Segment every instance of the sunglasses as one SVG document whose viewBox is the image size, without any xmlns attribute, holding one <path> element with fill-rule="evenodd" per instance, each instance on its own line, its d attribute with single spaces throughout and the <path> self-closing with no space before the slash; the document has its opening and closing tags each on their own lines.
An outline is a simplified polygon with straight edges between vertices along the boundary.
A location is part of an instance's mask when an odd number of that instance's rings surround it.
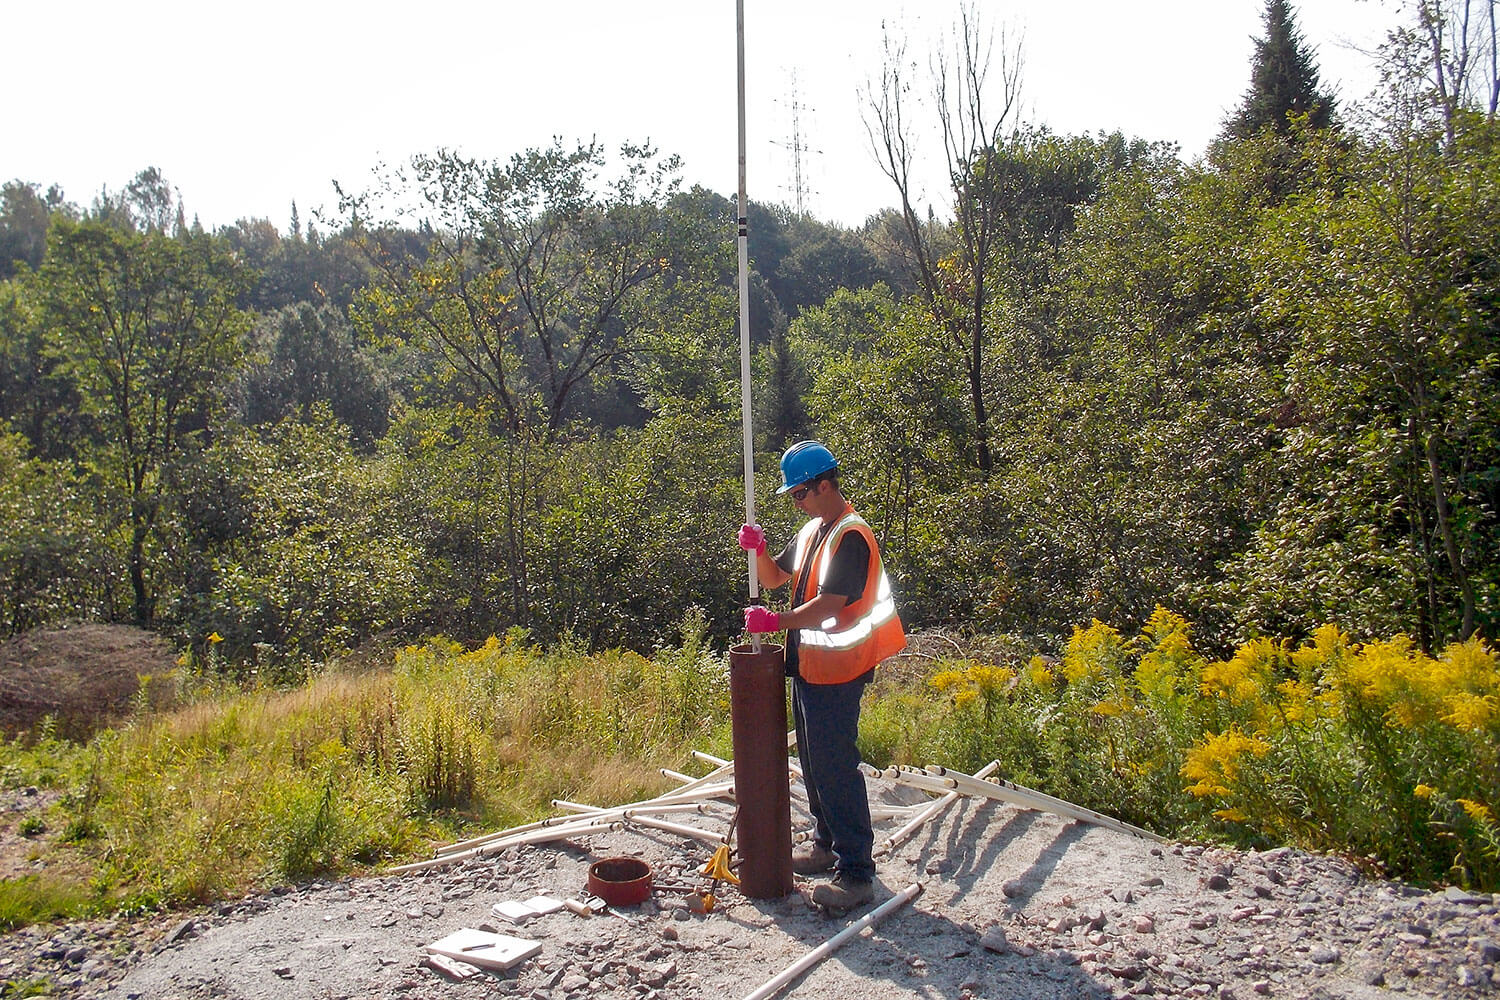
<svg viewBox="0 0 1500 1000">
<path fill-rule="evenodd" d="M 813 490 L 816 484 L 812 483 L 790 491 L 790 495 L 794 502 L 800 503 L 807 496 L 809 492 Z"/>
</svg>

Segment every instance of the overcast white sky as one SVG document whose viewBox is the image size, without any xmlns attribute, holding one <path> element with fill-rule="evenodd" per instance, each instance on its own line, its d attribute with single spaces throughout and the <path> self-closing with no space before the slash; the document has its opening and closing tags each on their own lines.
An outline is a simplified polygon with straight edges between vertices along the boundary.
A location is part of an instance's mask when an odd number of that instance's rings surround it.
<svg viewBox="0 0 1500 1000">
<path fill-rule="evenodd" d="M 143 167 L 158 166 L 206 227 L 263 216 L 285 231 L 294 199 L 305 221 L 317 207 L 334 208 L 333 179 L 356 191 L 370 184 L 372 167 L 445 146 L 480 158 L 499 158 L 552 140 L 649 141 L 684 158 L 684 178 L 733 198 L 737 166 L 734 0 L 662 0 L 635 4 L 596 0 L 269 0 L 233 5 L 194 0 L 50 0 L 9 5 L 0 81 L 8 100 L 0 135 L 0 178 L 61 185 L 68 199 L 86 205 L 103 186 L 118 191 Z M 1247 89 L 1254 37 L 1260 35 L 1264 0 L 979 0 L 983 23 L 1023 40 L 1025 118 L 1068 134 L 1121 129 L 1129 136 L 1176 141 L 1190 158 L 1200 153 Z M 908 38 L 908 52 L 922 63 L 956 18 L 958 0 L 746 0 L 749 197 L 757 201 L 795 203 L 792 108 L 798 105 L 806 208 L 820 218 L 853 226 L 893 201 L 892 189 L 875 165 L 861 121 L 859 89 L 879 73 L 883 24 Z M 1367 55 L 1398 21 L 1397 0 L 1304 0 L 1296 6 L 1299 27 L 1317 55 L 1324 83 L 1348 101 L 1365 96 L 1377 78 Z"/>
</svg>

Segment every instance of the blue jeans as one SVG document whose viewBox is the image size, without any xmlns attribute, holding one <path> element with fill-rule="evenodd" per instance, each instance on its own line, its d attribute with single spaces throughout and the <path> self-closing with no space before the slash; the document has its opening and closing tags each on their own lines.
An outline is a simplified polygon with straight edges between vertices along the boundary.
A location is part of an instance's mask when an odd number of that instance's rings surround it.
<svg viewBox="0 0 1500 1000">
<path fill-rule="evenodd" d="M 872 857 L 873 837 L 865 780 L 859 769 L 861 758 L 856 744 L 861 696 L 874 671 L 846 683 L 831 685 L 810 684 L 799 676 L 792 680 L 792 704 L 798 749 L 811 812 L 815 820 L 814 841 L 832 850 L 837 856 L 836 868 L 848 876 L 863 880 L 874 879 L 875 869 Z"/>
</svg>

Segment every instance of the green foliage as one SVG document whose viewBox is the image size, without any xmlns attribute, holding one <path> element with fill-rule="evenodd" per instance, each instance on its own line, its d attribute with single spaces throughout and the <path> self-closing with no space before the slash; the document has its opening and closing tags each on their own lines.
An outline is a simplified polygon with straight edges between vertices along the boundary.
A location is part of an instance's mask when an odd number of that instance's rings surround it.
<svg viewBox="0 0 1500 1000">
<path fill-rule="evenodd" d="M 248 431 L 221 438 L 195 471 L 203 477 L 188 496 L 197 502 L 182 518 L 191 533 L 183 539 L 184 575 L 197 577 L 193 599 L 173 609 L 185 638 L 193 644 L 213 632 L 226 643 L 218 654 L 231 662 L 253 664 L 270 677 L 298 677 L 306 664 L 327 658 L 402 620 L 410 611 L 417 573 L 417 555 L 401 532 L 391 530 L 403 520 L 394 470 L 389 463 L 360 461 L 349 449 L 340 428 L 315 410 L 304 421 L 290 421 L 265 429 L 263 435 Z"/>
<path fill-rule="evenodd" d="M 97 912 L 97 900 L 93 898 L 87 887 L 38 875 L 26 875 L 15 878 L 0 879 L 0 930 L 7 931 L 28 925 L 77 918 Z M 22 992 L 8 992 L 0 988 L 0 996 L 27 996 L 41 994 Z"/>
<path fill-rule="evenodd" d="M 1332 97 L 1321 90 L 1316 63 L 1295 24 L 1288 0 L 1268 0 L 1264 16 L 1265 36 L 1256 40 L 1256 53 L 1251 75 L 1251 85 L 1237 112 L 1225 126 L 1226 137 L 1245 140 L 1266 127 L 1284 134 L 1289 132 L 1293 118 L 1306 117 L 1314 128 L 1327 128 L 1335 119 L 1335 105 Z"/>
<path fill-rule="evenodd" d="M 244 372 L 245 418 L 248 424 L 274 423 L 293 413 L 305 419 L 325 408 L 348 429 L 353 441 L 366 450 L 386 432 L 392 400 L 390 389 L 374 360 L 355 343 L 354 331 L 340 310 L 328 304 L 317 307 L 305 301 L 270 314 L 258 325 L 256 333 L 263 342 L 263 354 Z"/>
<path fill-rule="evenodd" d="M 0 634 L 7 635 L 84 614 L 101 614 L 110 607 L 109 560 L 100 536 L 101 520 L 89 502 L 86 487 L 65 465 L 27 457 L 27 442 L 19 435 L 0 432 Z"/>
<path fill-rule="evenodd" d="M 249 321 L 233 301 L 245 277 L 217 239 L 196 232 L 169 237 L 157 227 L 138 232 L 105 222 L 59 220 L 52 228 L 40 276 L 50 346 L 78 385 L 83 410 L 97 422 L 100 438 L 90 444 L 91 469 L 103 479 L 105 496 L 124 529 L 125 568 L 133 591 L 133 616 L 138 624 L 149 624 L 155 614 L 159 593 L 155 561 L 159 512 L 173 488 L 166 476 L 168 464 L 186 448 L 212 412 L 226 376 L 241 360 L 241 336 Z"/>
<path fill-rule="evenodd" d="M 1396 877 L 1488 887 L 1497 884 L 1495 789 L 1500 787 L 1500 656 L 1478 640 L 1452 645 L 1437 659 L 1424 656 L 1406 636 L 1360 645 L 1329 625 L 1304 645 L 1255 639 L 1220 661 L 1196 650 L 1187 621 L 1159 608 L 1133 639 L 1100 622 L 1074 630 L 1060 662 L 1039 656 L 1003 666 L 978 658 L 941 660 L 926 681 L 944 705 L 938 711 L 898 685 L 875 689 L 862 722 L 862 740 L 884 759 L 941 764 L 972 772 L 994 759 L 1006 778 L 1166 834 L 1225 838 L 1246 846 L 1285 844 L 1370 858 Z"/>
</svg>

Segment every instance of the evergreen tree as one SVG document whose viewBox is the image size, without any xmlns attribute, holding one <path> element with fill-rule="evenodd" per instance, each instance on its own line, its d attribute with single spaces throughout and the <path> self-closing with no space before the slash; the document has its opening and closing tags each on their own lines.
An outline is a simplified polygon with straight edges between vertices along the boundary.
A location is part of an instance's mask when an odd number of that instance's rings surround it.
<svg viewBox="0 0 1500 1000">
<path fill-rule="evenodd" d="M 1257 40 L 1250 87 L 1238 111 L 1226 125 L 1224 138 L 1244 139 L 1269 126 L 1284 136 L 1290 130 L 1290 116 L 1306 114 L 1311 127 L 1322 129 L 1335 124 L 1335 106 L 1333 98 L 1321 90 L 1317 65 L 1294 22 L 1292 10 L 1286 0 L 1268 0 L 1265 15 L 1265 37 Z"/>
</svg>

